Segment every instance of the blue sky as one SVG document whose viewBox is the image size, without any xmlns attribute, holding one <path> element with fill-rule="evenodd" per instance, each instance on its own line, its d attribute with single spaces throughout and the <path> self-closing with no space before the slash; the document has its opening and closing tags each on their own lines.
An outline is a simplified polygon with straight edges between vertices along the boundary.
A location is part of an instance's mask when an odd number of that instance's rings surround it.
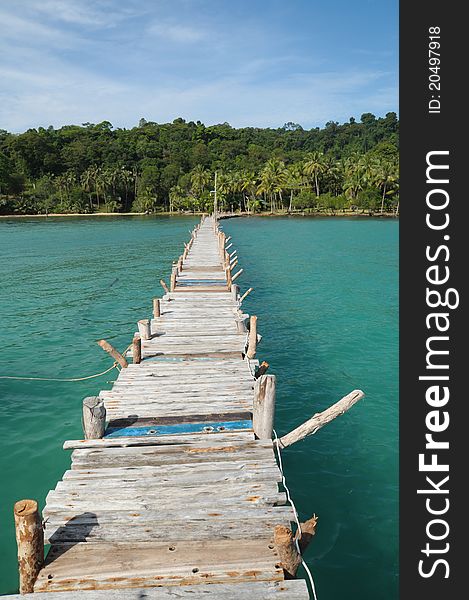
<svg viewBox="0 0 469 600">
<path fill-rule="evenodd" d="M 228 121 L 233 126 L 279 127 L 289 120 L 308 128 L 322 125 L 331 120 L 342 122 L 368 111 L 380 116 L 398 109 L 398 0 L 5 0 L 0 0 L 0 128 L 17 132 L 33 127 L 109 120 L 115 127 L 133 127 L 141 117 L 162 123 L 178 117 L 210 124 Z"/>
</svg>

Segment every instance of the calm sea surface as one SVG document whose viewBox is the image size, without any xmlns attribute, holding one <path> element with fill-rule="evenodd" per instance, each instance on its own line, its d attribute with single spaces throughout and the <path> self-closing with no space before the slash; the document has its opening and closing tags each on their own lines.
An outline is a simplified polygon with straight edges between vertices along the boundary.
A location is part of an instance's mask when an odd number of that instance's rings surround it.
<svg viewBox="0 0 469 600">
<path fill-rule="evenodd" d="M 258 358 L 267 360 L 278 379 L 276 429 L 280 436 L 357 387 L 367 394 L 351 411 L 308 439 L 283 451 L 287 481 L 302 519 L 319 514 L 318 532 L 306 556 L 315 578 L 319 600 L 393 600 L 397 598 L 398 494 L 398 222 L 387 220 L 280 218 L 254 218 L 223 221 L 224 229 L 233 239 L 244 273 L 240 280 L 242 291 L 250 284 L 256 289 L 243 304 L 247 312 L 259 315 L 258 328 L 263 336 Z M 0 339 L 2 351 L 0 375 L 79 377 L 103 370 L 111 364 L 109 358 L 95 343 L 101 336 L 122 350 L 129 343 L 137 320 L 151 315 L 151 297 L 161 294 L 159 278 L 169 279 L 171 261 L 179 255 L 195 217 L 76 218 L 0 220 Z M 35 497 L 43 506 L 46 495 L 69 465 L 69 453 L 61 449 L 63 440 L 81 437 L 80 413 L 82 398 L 109 387 L 113 372 L 98 379 L 77 383 L 37 382 L 0 380 L 0 593 L 16 592 L 17 578 L 12 510 L 15 500 Z"/>
</svg>

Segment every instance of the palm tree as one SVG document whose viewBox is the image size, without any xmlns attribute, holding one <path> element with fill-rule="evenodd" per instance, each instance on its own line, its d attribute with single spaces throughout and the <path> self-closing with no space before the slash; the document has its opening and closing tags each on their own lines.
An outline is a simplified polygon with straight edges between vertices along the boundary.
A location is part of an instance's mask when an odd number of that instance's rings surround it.
<svg viewBox="0 0 469 600">
<path fill-rule="evenodd" d="M 325 172 L 327 168 L 324 158 L 324 154 L 318 151 L 314 151 L 307 156 L 303 167 L 305 174 L 309 176 L 314 179 L 315 186 L 316 192 L 316 196 L 320 196 L 319 180 L 319 176 Z"/>
<path fill-rule="evenodd" d="M 200 195 L 204 192 L 206 187 L 212 179 L 209 171 L 205 169 L 202 165 L 198 164 L 192 169 L 190 178 L 192 190 L 196 195 Z"/>
<path fill-rule="evenodd" d="M 385 198 L 388 193 L 392 191 L 392 186 L 397 180 L 397 171 L 395 166 L 389 159 L 381 159 L 378 163 L 374 179 L 374 183 L 381 189 L 381 207 L 380 212 L 383 213 L 384 209 Z"/>
<path fill-rule="evenodd" d="M 91 168 L 87 168 L 82 174 L 80 180 L 82 186 L 85 192 L 88 194 L 90 206 L 90 209 L 93 210 L 92 194 L 94 182 L 93 176 L 93 172 Z"/>
<path fill-rule="evenodd" d="M 256 192 L 258 185 L 258 181 L 254 171 L 243 170 L 239 172 L 240 182 L 240 188 L 242 192 L 248 192 L 243 194 L 245 203 L 248 213 L 250 212 L 252 203 L 256 201 Z"/>
<path fill-rule="evenodd" d="M 344 179 L 343 188 L 346 195 L 350 197 L 352 202 L 356 201 L 359 192 L 365 188 L 367 184 L 367 176 L 365 168 L 363 164 L 357 156 L 351 156 L 343 163 L 344 173 Z"/>
<path fill-rule="evenodd" d="M 288 212 L 291 213 L 292 209 L 293 196 L 294 192 L 300 190 L 304 183 L 304 177 L 303 166 L 299 163 L 294 163 L 289 165 L 287 169 L 288 173 L 287 172 L 286 188 L 290 190 L 290 195 Z"/>
<path fill-rule="evenodd" d="M 271 208 L 272 214 L 276 208 L 276 196 L 279 195 L 281 202 L 282 200 L 282 190 L 285 188 L 288 177 L 288 172 L 283 161 L 273 158 L 267 161 L 261 173 L 260 179 L 260 183 L 258 187 L 258 194 L 262 194 L 269 197 Z"/>
</svg>

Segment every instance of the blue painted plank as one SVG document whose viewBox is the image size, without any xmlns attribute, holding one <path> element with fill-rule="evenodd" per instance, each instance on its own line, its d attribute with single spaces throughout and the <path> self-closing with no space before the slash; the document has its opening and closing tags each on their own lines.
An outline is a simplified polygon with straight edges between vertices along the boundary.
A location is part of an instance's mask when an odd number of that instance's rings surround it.
<svg viewBox="0 0 469 600">
<path fill-rule="evenodd" d="M 128 437 L 156 436 L 176 434 L 199 433 L 214 433 L 222 431 L 230 431 L 237 430 L 252 429 L 252 420 L 242 420 L 240 421 L 206 422 L 198 423 L 184 423 L 168 425 L 161 425 L 150 427 L 128 427 L 118 428 L 108 427 L 104 435 L 105 438 Z"/>
</svg>

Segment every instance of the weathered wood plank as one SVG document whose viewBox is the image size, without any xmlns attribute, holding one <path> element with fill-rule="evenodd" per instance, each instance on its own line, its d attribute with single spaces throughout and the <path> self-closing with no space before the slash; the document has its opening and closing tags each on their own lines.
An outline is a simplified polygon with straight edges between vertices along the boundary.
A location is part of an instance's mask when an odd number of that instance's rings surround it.
<svg viewBox="0 0 469 600">
<path fill-rule="evenodd" d="M 53 546 L 47 557 L 45 566 L 40 573 L 35 585 L 35 591 L 64 591 L 76 589 L 98 589 L 160 585 L 186 585 L 200 582 L 267 581 L 279 581 L 283 579 L 283 571 L 275 566 L 278 557 L 275 549 L 265 540 L 247 539 L 238 544 L 223 540 L 173 542 L 165 543 L 134 543 L 125 545 L 109 544 L 80 543 L 63 548 L 59 545 Z"/>
<path fill-rule="evenodd" d="M 67 591 L 67 600 L 200 600 L 239 600 L 243 599 L 262 600 L 307 600 L 309 597 L 306 584 L 303 580 L 294 580 L 290 581 L 270 582 L 250 582 L 207 584 L 202 583 L 188 586 L 142 588 L 82 591 Z M 60 600 L 54 592 L 34 593 L 34 599 L 41 600 Z M 4 597 L 10 600 L 21 600 L 26 597 L 17 594 Z"/>
</svg>

